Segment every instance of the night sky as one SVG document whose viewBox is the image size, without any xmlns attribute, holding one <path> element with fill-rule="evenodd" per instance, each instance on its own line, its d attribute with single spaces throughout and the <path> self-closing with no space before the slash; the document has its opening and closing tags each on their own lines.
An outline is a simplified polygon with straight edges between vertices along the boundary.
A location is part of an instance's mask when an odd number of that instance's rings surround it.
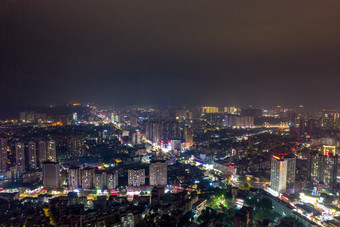
<svg viewBox="0 0 340 227">
<path fill-rule="evenodd" d="M 0 9 L 0 111 L 4 112 L 14 106 L 22 106 L 28 104 L 61 104 L 69 101 L 90 102 L 113 105 L 136 104 L 160 104 L 169 103 L 227 105 L 285 105 L 292 106 L 302 104 L 312 107 L 325 107 L 340 108 L 340 1 L 287 0 L 267 1 L 246 0 L 242 1 L 156 1 L 136 0 L 119 1 L 111 0 L 105 1 L 97 0 L 93 1 L 51 0 L 17 1 L 1 1 Z"/>
</svg>

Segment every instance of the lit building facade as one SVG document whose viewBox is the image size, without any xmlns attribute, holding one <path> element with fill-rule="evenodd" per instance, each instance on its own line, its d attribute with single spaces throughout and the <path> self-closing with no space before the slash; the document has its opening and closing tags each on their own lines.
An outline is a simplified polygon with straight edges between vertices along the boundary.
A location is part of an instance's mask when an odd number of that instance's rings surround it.
<svg viewBox="0 0 340 227">
<path fill-rule="evenodd" d="M 29 169 L 32 170 L 36 170 L 37 166 L 37 160 L 36 147 L 36 143 L 34 141 L 30 141 L 28 144 L 28 155 L 29 161 L 28 159 Z"/>
<path fill-rule="evenodd" d="M 107 189 L 112 190 L 112 189 L 116 189 L 118 186 L 118 171 L 110 170 L 109 170 L 106 175 L 107 177 Z"/>
<path fill-rule="evenodd" d="M 186 144 L 187 148 L 188 147 L 193 145 L 193 139 L 194 135 L 193 128 L 189 126 L 185 126 L 187 127 L 184 127 L 184 137 Z"/>
<path fill-rule="evenodd" d="M 144 185 L 145 185 L 145 169 L 129 169 L 128 172 L 128 185 L 131 186 L 138 187 Z"/>
<path fill-rule="evenodd" d="M 23 172 L 25 169 L 25 148 L 24 143 L 20 142 L 17 142 L 16 144 L 15 142 L 16 159 L 16 164 L 17 166 L 22 168 Z"/>
<path fill-rule="evenodd" d="M 288 194 L 292 194 L 295 192 L 296 158 L 293 154 L 283 153 L 276 156 L 273 156 L 271 160 L 271 179 L 270 177 L 271 185 L 271 189 L 278 193 L 282 193 L 287 192 Z"/>
<path fill-rule="evenodd" d="M 45 141 L 41 141 L 38 143 L 39 155 L 39 164 L 42 169 L 42 166 L 45 161 L 47 161 L 46 156 L 47 150 L 47 146 Z"/>
<path fill-rule="evenodd" d="M 252 116 L 242 116 L 229 114 L 225 116 L 224 121 L 224 125 L 222 126 L 229 127 L 242 127 L 240 128 L 254 127 L 254 117 Z"/>
<path fill-rule="evenodd" d="M 238 110 L 236 107 L 224 107 L 224 112 L 230 114 L 236 114 Z"/>
<path fill-rule="evenodd" d="M 324 155 L 316 151 L 312 152 L 311 152 L 308 158 L 308 179 L 313 183 L 317 183 L 321 185 L 326 189 L 330 190 L 331 192 L 335 192 L 336 190 L 337 178 L 338 160 L 338 156 L 335 156 L 328 152 Z"/>
<path fill-rule="evenodd" d="M 286 189 L 287 175 L 287 161 L 282 159 L 281 158 L 277 156 L 273 156 L 271 162 L 271 175 L 270 179 L 271 185 L 271 189 L 278 193 L 284 193 Z"/>
<path fill-rule="evenodd" d="M 155 186 L 161 185 L 165 186 L 167 183 L 167 166 L 166 162 L 162 161 L 159 161 L 155 162 L 151 162 L 149 169 L 150 169 L 149 174 L 150 172 L 150 185 Z"/>
<path fill-rule="evenodd" d="M 76 157 L 84 155 L 84 139 L 80 136 L 75 136 L 69 140 L 68 143 L 68 147 L 70 152 L 69 153 L 70 156 Z"/>
<path fill-rule="evenodd" d="M 181 137 L 181 133 L 179 125 L 180 124 L 176 121 L 150 121 L 146 122 L 146 131 L 145 133 L 146 139 L 150 140 L 153 143 L 159 143 L 161 139 L 162 140 L 167 140 L 180 139 Z"/>
<path fill-rule="evenodd" d="M 93 184 L 94 188 L 99 189 L 103 189 L 105 187 L 106 183 L 106 173 L 103 171 L 96 169 L 94 172 Z"/>
<path fill-rule="evenodd" d="M 208 113 L 217 113 L 219 112 L 219 108 L 217 107 L 207 106 L 205 106 L 201 108 L 202 110 L 202 112 L 203 114 Z"/>
<path fill-rule="evenodd" d="M 68 171 L 68 180 L 69 188 L 73 189 L 82 187 L 81 186 L 81 171 L 79 167 L 70 167 Z"/>
<path fill-rule="evenodd" d="M 55 162 L 57 161 L 56 150 L 56 142 L 53 140 L 51 140 L 47 142 L 47 149 L 46 158 L 48 161 Z"/>
<path fill-rule="evenodd" d="M 82 169 L 82 177 L 81 175 L 82 181 L 82 188 L 85 189 L 89 189 L 93 188 L 93 183 L 94 169 L 90 167 L 85 167 L 87 168 Z"/>
<path fill-rule="evenodd" d="M 0 139 L 0 172 L 2 172 L 2 173 L 7 171 L 7 161 L 8 157 L 7 152 L 8 147 L 7 144 L 7 139 L 1 138 Z"/>
</svg>

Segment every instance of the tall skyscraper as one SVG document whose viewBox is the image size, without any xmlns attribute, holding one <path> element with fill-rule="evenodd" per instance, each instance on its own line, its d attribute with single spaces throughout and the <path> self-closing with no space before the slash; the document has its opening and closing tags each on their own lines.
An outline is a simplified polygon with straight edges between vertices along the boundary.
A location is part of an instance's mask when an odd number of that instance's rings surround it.
<svg viewBox="0 0 340 227">
<path fill-rule="evenodd" d="M 29 163 L 29 169 L 32 170 L 36 170 L 37 166 L 37 162 L 36 147 L 36 143 L 34 141 L 30 141 L 28 144 L 28 156 L 29 160 L 28 165 Z"/>
<path fill-rule="evenodd" d="M 78 115 L 77 112 L 74 112 L 72 116 L 72 120 L 75 121 L 79 120 L 78 119 Z"/>
<path fill-rule="evenodd" d="M 319 161 L 321 154 L 318 153 L 318 151 L 311 151 L 308 155 L 308 160 L 307 175 L 307 179 L 312 182 L 316 182 L 318 179 L 319 172 L 320 166 L 319 168 L 320 163 Z"/>
<path fill-rule="evenodd" d="M 107 177 L 107 189 L 114 189 L 118 187 L 118 171 L 113 170 L 109 170 L 106 175 Z"/>
<path fill-rule="evenodd" d="M 146 139 L 150 140 L 153 143 L 158 143 L 161 138 L 162 126 L 161 122 L 157 121 L 150 121 L 146 122 Z"/>
<path fill-rule="evenodd" d="M 41 141 L 38 143 L 39 149 L 39 164 L 41 169 L 43 164 L 46 160 L 47 162 L 46 152 L 47 154 L 47 146 L 45 141 Z"/>
<path fill-rule="evenodd" d="M 299 125 L 299 132 L 300 134 L 304 134 L 306 131 L 306 122 L 305 118 L 300 118 Z"/>
<path fill-rule="evenodd" d="M 16 142 L 18 143 L 15 143 L 16 159 L 16 164 L 17 166 L 22 168 L 23 172 L 25 169 L 25 150 L 24 143 L 20 142 Z"/>
<path fill-rule="evenodd" d="M 96 189 L 103 189 L 106 185 L 106 173 L 104 171 L 97 169 L 95 169 L 94 174 L 93 184 Z"/>
<path fill-rule="evenodd" d="M 140 131 L 134 131 L 129 133 L 131 134 L 129 135 L 130 139 L 130 143 L 135 146 L 136 145 L 141 143 L 141 135 Z"/>
<path fill-rule="evenodd" d="M 287 175 L 287 161 L 282 159 L 281 158 L 277 156 L 273 156 L 271 162 L 271 175 L 270 179 L 271 185 L 271 189 L 278 193 L 284 193 L 286 189 Z"/>
<path fill-rule="evenodd" d="M 271 189 L 277 192 L 278 193 L 282 193 L 286 192 L 292 195 L 295 191 L 295 179 L 296 163 L 296 159 L 295 155 L 287 153 L 282 153 L 280 154 L 272 157 L 271 166 Z"/>
<path fill-rule="evenodd" d="M 75 157 L 82 156 L 84 153 L 84 139 L 80 136 L 75 136 L 71 138 L 70 138 L 68 142 L 68 146 L 70 153 L 69 151 L 69 155 Z"/>
<path fill-rule="evenodd" d="M 72 189 L 79 188 L 81 185 L 81 171 L 79 167 L 70 167 L 68 171 L 68 183 L 70 188 Z"/>
<path fill-rule="evenodd" d="M 145 185 L 145 169 L 129 169 L 128 172 L 128 185 L 131 186 L 138 187 L 144 185 Z"/>
<path fill-rule="evenodd" d="M 1 138 L 0 141 L 0 173 L 3 173 L 7 171 L 7 141 L 6 139 Z"/>
<path fill-rule="evenodd" d="M 312 151 L 314 152 L 311 152 L 308 158 L 308 179 L 313 183 L 317 183 L 324 187 L 332 192 L 336 192 L 337 176 L 338 160 L 338 156 L 336 156 L 331 153 L 327 152 L 326 154 L 322 154 L 316 151 Z"/>
<path fill-rule="evenodd" d="M 287 174 L 286 183 L 287 181 L 286 188 L 286 192 L 289 194 L 294 194 L 295 192 L 295 186 L 296 168 L 296 158 L 293 154 L 289 154 L 283 157 L 285 158 L 283 159 L 287 160 Z"/>
<path fill-rule="evenodd" d="M 0 173 L 8 171 L 7 170 L 7 161 L 8 157 L 7 152 L 7 140 L 3 138 L 0 138 Z"/>
<path fill-rule="evenodd" d="M 338 156 L 332 155 L 333 154 L 322 155 L 320 161 L 319 182 L 323 183 L 325 188 L 329 190 L 334 193 L 336 192 L 337 179 L 338 161 Z"/>
<path fill-rule="evenodd" d="M 85 167 L 87 168 L 82 169 L 82 188 L 85 189 L 89 189 L 93 188 L 93 181 L 94 169 L 90 167 Z"/>
<path fill-rule="evenodd" d="M 185 126 L 187 127 L 184 127 L 184 137 L 186 144 L 187 148 L 188 147 L 193 145 L 193 137 L 194 135 L 193 128 L 189 126 Z"/>
<path fill-rule="evenodd" d="M 167 165 L 165 161 L 158 161 L 154 162 L 151 162 L 150 167 L 150 185 L 154 186 L 161 185 L 165 186 L 167 183 Z"/>
<path fill-rule="evenodd" d="M 43 165 L 43 181 L 44 187 L 53 188 L 57 188 L 59 187 L 60 177 L 60 168 L 59 163 L 55 162 L 44 162 Z"/>
<path fill-rule="evenodd" d="M 51 140 L 47 142 L 47 149 L 46 158 L 48 161 L 55 162 L 57 161 L 56 152 L 56 142 L 53 140 Z"/>
<path fill-rule="evenodd" d="M 153 143 L 159 143 L 160 140 L 168 140 L 179 139 L 181 138 L 181 134 L 179 124 L 177 121 L 149 121 L 147 122 L 146 123 L 146 138 L 152 142 Z"/>
</svg>

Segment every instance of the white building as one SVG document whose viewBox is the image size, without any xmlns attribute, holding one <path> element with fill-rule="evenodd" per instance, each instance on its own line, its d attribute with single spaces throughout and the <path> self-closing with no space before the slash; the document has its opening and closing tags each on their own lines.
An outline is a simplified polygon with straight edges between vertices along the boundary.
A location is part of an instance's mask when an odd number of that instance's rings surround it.
<svg viewBox="0 0 340 227">
<path fill-rule="evenodd" d="M 81 182 L 83 190 L 84 189 L 91 189 L 93 186 L 93 181 L 94 169 L 90 167 L 85 167 L 87 168 L 82 169 L 82 182 Z"/>
<path fill-rule="evenodd" d="M 150 185 L 154 186 L 161 185 L 165 186 L 167 183 L 167 164 L 163 161 L 159 161 L 155 162 L 152 162 L 150 165 Z"/>
<path fill-rule="evenodd" d="M 107 185 L 107 189 L 114 189 L 118 187 L 118 171 L 111 171 L 109 170 L 106 175 L 107 177 L 107 181 L 106 179 Z"/>
<path fill-rule="evenodd" d="M 79 188 L 81 185 L 81 172 L 79 167 L 70 167 L 68 171 L 68 183 L 70 188 L 72 189 Z"/>
<path fill-rule="evenodd" d="M 290 194 L 294 193 L 295 189 L 295 180 L 296 162 L 296 158 L 293 154 L 283 153 L 285 154 L 280 154 L 277 156 L 273 156 L 271 162 L 271 189 L 277 193 L 282 193 L 286 192 Z"/>
<path fill-rule="evenodd" d="M 286 191 L 287 177 L 287 160 L 281 159 L 281 158 L 277 156 L 273 156 L 272 158 L 271 165 L 271 180 L 270 178 L 271 184 L 271 189 L 278 193 L 283 193 Z"/>
<path fill-rule="evenodd" d="M 128 185 L 131 186 L 138 187 L 144 185 L 145 185 L 145 169 L 129 169 L 128 172 Z"/>
</svg>

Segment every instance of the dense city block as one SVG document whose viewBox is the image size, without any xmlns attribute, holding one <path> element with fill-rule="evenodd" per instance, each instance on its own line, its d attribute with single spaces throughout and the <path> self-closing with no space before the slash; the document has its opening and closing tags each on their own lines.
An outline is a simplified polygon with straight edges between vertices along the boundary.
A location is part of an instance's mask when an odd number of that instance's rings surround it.
<svg viewBox="0 0 340 227">
<path fill-rule="evenodd" d="M 296 109 L 287 109 L 279 107 L 265 109 L 261 108 L 213 107 L 156 106 L 115 108 L 90 104 L 70 103 L 65 106 L 41 107 L 18 113 L 18 119 L 1 121 L 0 128 L 0 185 L 0 225 L 27 226 L 199 226 L 340 226 L 339 182 L 340 111 L 326 110 L 311 112 L 301 106 Z"/>
</svg>

